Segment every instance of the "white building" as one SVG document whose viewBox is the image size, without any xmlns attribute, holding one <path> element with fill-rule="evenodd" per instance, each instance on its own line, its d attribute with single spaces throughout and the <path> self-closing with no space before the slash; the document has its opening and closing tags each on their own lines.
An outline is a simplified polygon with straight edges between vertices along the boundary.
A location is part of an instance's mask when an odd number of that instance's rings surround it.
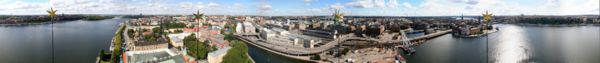
<svg viewBox="0 0 600 63">
<path fill-rule="evenodd" d="M 174 19 L 178 21 L 188 21 L 190 19 L 186 16 L 179 16 L 177 17 L 171 17 Z"/>
<path fill-rule="evenodd" d="M 236 33 L 245 33 L 243 31 L 243 27 L 242 23 L 237 23 L 236 26 L 236 31 L 235 29 Z"/>
<path fill-rule="evenodd" d="M 223 59 L 224 55 L 225 56 L 229 49 L 231 49 L 231 47 L 225 47 L 227 48 L 219 49 L 219 50 L 208 53 L 208 55 L 207 59 L 209 63 L 221 63 Z"/>
<path fill-rule="evenodd" d="M 257 33 L 255 31 L 255 27 L 249 22 L 243 22 L 244 32 L 247 33 Z"/>
<path fill-rule="evenodd" d="M 174 47 L 179 47 L 183 46 L 183 40 L 185 37 L 190 35 L 192 33 L 180 33 L 176 34 L 172 34 L 166 35 L 169 37 L 170 41 Z"/>
<path fill-rule="evenodd" d="M 261 37 L 266 40 L 270 40 L 268 39 L 276 36 L 274 35 L 277 34 L 272 31 L 266 28 L 264 28 L 263 28 L 261 33 L 260 31 L 260 37 Z"/>
<path fill-rule="evenodd" d="M 274 29 L 270 30 L 282 36 L 286 36 L 290 33 L 289 32 L 283 29 L 276 28 L 272 28 Z"/>
</svg>

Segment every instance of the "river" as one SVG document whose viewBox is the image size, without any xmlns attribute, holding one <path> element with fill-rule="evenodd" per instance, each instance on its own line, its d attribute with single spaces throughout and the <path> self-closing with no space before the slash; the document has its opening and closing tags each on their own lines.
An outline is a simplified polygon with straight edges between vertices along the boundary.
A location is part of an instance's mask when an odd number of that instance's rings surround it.
<svg viewBox="0 0 600 63">
<path fill-rule="evenodd" d="M 460 38 L 454 37 L 450 34 L 445 35 L 432 39 L 421 45 L 415 47 L 418 53 L 408 56 L 404 55 L 409 63 L 527 63 L 594 63 L 600 63 L 600 60 L 596 60 L 600 57 L 600 26 L 580 26 L 558 27 L 530 26 L 526 26 L 507 24 L 499 24 L 495 26 L 500 27 L 500 31 L 491 34 L 487 36 L 475 38 Z"/>
<path fill-rule="evenodd" d="M 124 21 L 126 19 L 106 19 L 108 20 L 92 21 L 85 21 L 81 20 L 56 23 L 54 25 L 54 36 L 52 36 L 52 29 L 51 24 L 37 24 L 33 25 L 13 26 L 0 26 L 0 56 L 0 63 L 47 63 L 52 62 L 52 37 L 54 37 L 54 63 L 90 63 L 94 62 L 99 51 L 103 49 L 107 51 L 110 46 L 111 39 L 114 35 L 114 33 L 118 27 L 118 24 Z"/>
</svg>

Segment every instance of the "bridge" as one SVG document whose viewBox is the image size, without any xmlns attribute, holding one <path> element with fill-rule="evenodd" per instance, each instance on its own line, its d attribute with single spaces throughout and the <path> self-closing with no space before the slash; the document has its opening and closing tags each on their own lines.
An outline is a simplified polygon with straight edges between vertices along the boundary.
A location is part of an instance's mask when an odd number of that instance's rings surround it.
<svg viewBox="0 0 600 63">
<path fill-rule="evenodd" d="M 242 40 L 262 46 L 269 47 L 269 49 L 279 50 L 281 52 L 286 52 L 286 54 L 295 55 L 308 55 L 322 52 L 335 47 L 341 43 L 350 40 L 358 40 L 369 41 L 373 41 L 377 42 L 381 44 L 403 44 L 402 39 L 390 40 L 382 40 L 374 38 L 370 38 L 356 37 L 352 34 L 343 35 L 339 36 L 339 38 L 328 42 L 325 44 L 319 47 L 312 48 L 296 47 L 285 47 L 285 45 L 281 45 L 271 44 L 256 38 L 257 39 L 250 39 L 247 37 L 245 36 L 251 36 L 254 34 L 252 33 L 248 34 L 237 34 L 236 37 L 241 39 Z M 436 37 L 450 32 L 452 30 L 445 30 L 447 31 L 443 31 L 426 35 L 421 36 L 413 38 L 411 38 L 405 39 L 413 43 L 422 43 L 422 41 Z M 416 44 L 409 44 L 412 45 L 418 45 Z M 387 41 L 388 42 L 383 42 L 383 41 Z"/>
<path fill-rule="evenodd" d="M 451 32 L 451 30 L 444 30 L 446 31 L 442 31 L 417 37 L 413 38 L 406 38 L 406 36 L 405 35 L 403 39 L 389 40 L 385 40 L 373 38 L 369 38 L 357 37 L 352 34 L 342 35 L 341 34 L 338 38 L 328 42 L 325 44 L 319 47 L 310 48 L 298 47 L 289 47 L 289 45 L 285 45 L 273 44 L 266 42 L 263 40 L 257 38 L 258 34 L 256 33 L 241 33 L 235 34 L 235 37 L 249 44 L 270 52 L 284 56 L 296 59 L 311 61 L 309 58 L 310 55 L 317 54 L 323 52 L 325 52 L 330 49 L 333 48 L 342 43 L 351 40 L 372 41 L 376 42 L 379 44 L 391 44 L 403 46 L 407 46 L 418 45 L 418 43 L 421 43 L 425 41 L 423 40 L 431 39 L 435 37 L 443 35 L 447 33 Z M 405 45 L 405 44 L 409 44 L 410 45 Z M 408 41 L 409 43 L 406 42 Z"/>
</svg>

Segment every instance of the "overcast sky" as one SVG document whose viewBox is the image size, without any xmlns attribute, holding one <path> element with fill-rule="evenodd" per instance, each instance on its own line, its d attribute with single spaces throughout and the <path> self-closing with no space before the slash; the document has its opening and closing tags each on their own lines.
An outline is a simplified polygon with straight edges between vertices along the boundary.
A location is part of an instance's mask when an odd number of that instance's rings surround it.
<svg viewBox="0 0 600 63">
<path fill-rule="evenodd" d="M 448 16 L 471 15 L 479 15 L 485 11 L 489 11 L 496 15 L 518 15 L 522 14 L 529 15 L 571 15 L 592 14 L 597 15 L 599 12 L 599 0 L 0 0 L 0 15 L 25 15 L 46 14 L 45 10 L 53 7 L 58 10 L 58 13 L 71 14 L 144 14 L 171 14 L 178 15 L 195 13 L 197 10 L 210 15 L 297 15 L 331 15 L 334 9 L 339 9 L 347 15 L 364 16 Z"/>
</svg>

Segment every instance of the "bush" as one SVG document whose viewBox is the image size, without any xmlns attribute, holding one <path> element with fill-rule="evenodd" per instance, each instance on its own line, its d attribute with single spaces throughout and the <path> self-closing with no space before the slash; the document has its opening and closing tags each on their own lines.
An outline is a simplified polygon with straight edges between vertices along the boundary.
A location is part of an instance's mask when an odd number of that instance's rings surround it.
<svg viewBox="0 0 600 63">
<path fill-rule="evenodd" d="M 106 50 L 102 50 L 99 52 L 99 56 L 98 56 L 100 59 L 100 61 L 108 62 L 110 60 L 110 56 L 112 55 L 108 54 L 106 54 L 108 53 L 104 51 Z"/>
<path fill-rule="evenodd" d="M 321 59 L 319 55 L 313 55 L 309 58 L 312 60 L 320 60 Z"/>
<path fill-rule="evenodd" d="M 182 30 L 174 30 L 174 33 L 182 33 L 184 31 Z"/>
</svg>

